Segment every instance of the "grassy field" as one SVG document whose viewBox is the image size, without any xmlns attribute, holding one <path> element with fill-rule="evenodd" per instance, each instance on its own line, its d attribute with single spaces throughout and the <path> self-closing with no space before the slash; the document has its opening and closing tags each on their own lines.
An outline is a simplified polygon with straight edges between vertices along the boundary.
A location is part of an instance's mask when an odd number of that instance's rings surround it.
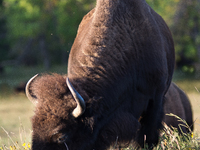
<svg viewBox="0 0 200 150">
<path fill-rule="evenodd" d="M 33 106 L 30 101 L 28 101 L 24 94 L 17 94 L 19 95 L 14 95 L 6 97 L 1 97 L 0 102 L 0 144 L 1 146 L 5 144 L 8 145 L 14 145 L 13 143 L 17 142 L 21 145 L 22 145 L 31 141 L 31 126 L 30 119 L 33 114 Z"/>
<path fill-rule="evenodd" d="M 192 106 L 193 112 L 193 117 L 195 122 L 194 123 L 195 128 L 195 132 L 200 132 L 200 91 L 200 80 L 193 77 L 194 76 L 189 76 L 189 77 L 184 75 L 177 72 L 176 72 L 174 76 L 174 77 L 173 81 L 187 94 L 190 100 Z"/>
<path fill-rule="evenodd" d="M 22 147 L 23 150 L 26 145 L 31 142 L 31 125 L 30 121 L 33 114 L 34 107 L 32 103 L 27 99 L 24 93 L 15 93 L 13 88 L 21 82 L 28 81 L 28 79 L 37 73 L 48 72 L 41 68 L 25 68 L 21 67 L 19 68 L 7 68 L 6 74 L 0 76 L 0 150 L 5 144 L 9 150 L 9 146 L 14 145 L 18 142 L 18 145 Z M 186 92 L 191 102 L 193 109 L 195 123 L 195 129 L 194 134 L 197 135 L 200 131 L 200 92 L 199 94 L 200 88 L 200 80 L 196 79 L 190 75 L 190 77 L 186 76 L 182 73 L 177 71 L 174 76 L 173 81 L 182 89 Z M 65 73 L 67 69 L 66 65 L 61 67 L 55 67 L 50 70 L 50 72 Z"/>
</svg>

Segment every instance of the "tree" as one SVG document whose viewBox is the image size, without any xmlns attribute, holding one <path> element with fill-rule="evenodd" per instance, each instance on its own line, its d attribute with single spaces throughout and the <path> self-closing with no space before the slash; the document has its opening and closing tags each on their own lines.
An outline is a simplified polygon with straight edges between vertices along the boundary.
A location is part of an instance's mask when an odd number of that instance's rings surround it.
<svg viewBox="0 0 200 150">
<path fill-rule="evenodd" d="M 70 0 L 66 1 L 60 1 L 59 5 L 57 7 L 57 33 L 59 38 L 59 42 L 62 50 L 62 63 L 67 63 L 68 57 L 67 58 L 68 55 L 74 40 L 77 32 L 78 26 L 80 23 L 83 17 L 88 11 L 94 7 L 94 2 L 91 0 Z"/>
<path fill-rule="evenodd" d="M 168 25 L 170 28 L 173 24 L 173 18 L 176 11 L 177 5 L 180 0 L 161 0 L 163 1 L 159 0 L 146 0 L 149 5 L 160 15 L 161 15 Z"/>
<path fill-rule="evenodd" d="M 174 24 L 172 28 L 172 30 L 174 34 L 174 38 L 176 45 L 177 60 L 179 67 L 190 65 L 194 62 L 199 62 L 200 60 L 200 11 L 200 0 L 181 0 L 178 6 L 178 7 L 175 18 L 174 19 Z"/>
<path fill-rule="evenodd" d="M 7 25 L 7 19 L 5 14 L 4 13 L 4 5 L 3 0 L 0 0 L 0 62 L 2 62 L 2 61 L 7 59 L 8 51 L 9 53 L 9 45 L 7 39 L 7 28 L 6 23 Z"/>
<path fill-rule="evenodd" d="M 9 39 L 12 44 L 12 49 L 11 54 L 15 57 L 17 57 L 18 62 L 22 64 L 41 63 L 42 61 L 46 68 L 50 68 L 49 67 L 51 63 L 60 63 L 67 62 L 67 54 L 69 51 L 75 37 L 78 26 L 84 14 L 86 14 L 91 7 L 92 0 L 50 0 L 52 1 L 46 0 L 7 0 L 6 5 L 7 7 L 6 12 L 8 16 Z"/>
</svg>

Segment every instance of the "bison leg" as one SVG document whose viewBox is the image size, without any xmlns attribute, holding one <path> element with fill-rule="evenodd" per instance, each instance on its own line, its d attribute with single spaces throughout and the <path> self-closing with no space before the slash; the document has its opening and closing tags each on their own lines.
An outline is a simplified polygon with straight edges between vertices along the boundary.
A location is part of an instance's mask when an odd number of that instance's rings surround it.
<svg viewBox="0 0 200 150">
<path fill-rule="evenodd" d="M 147 109 L 143 114 L 140 121 L 141 125 L 141 127 L 137 134 L 137 140 L 138 144 L 142 147 L 144 147 L 145 144 L 148 144 L 148 148 L 153 148 L 153 146 L 157 145 L 159 136 L 159 131 L 162 127 L 162 123 L 161 125 L 163 114 L 162 100 L 161 96 L 160 98 L 158 97 L 157 99 L 153 100 L 149 100 L 149 103 Z"/>
<path fill-rule="evenodd" d="M 140 125 L 138 121 L 132 114 L 126 112 L 122 112 L 118 111 L 120 112 L 115 112 L 115 114 L 109 122 L 109 123 L 106 124 L 100 132 L 98 138 L 98 140 L 95 145 L 95 150 L 103 150 L 111 146 L 112 149 L 115 148 L 119 147 L 117 146 L 123 147 L 127 147 L 134 138 L 135 138 L 137 130 L 138 130 Z M 112 146 L 110 145 L 111 143 L 112 145 Z"/>
</svg>

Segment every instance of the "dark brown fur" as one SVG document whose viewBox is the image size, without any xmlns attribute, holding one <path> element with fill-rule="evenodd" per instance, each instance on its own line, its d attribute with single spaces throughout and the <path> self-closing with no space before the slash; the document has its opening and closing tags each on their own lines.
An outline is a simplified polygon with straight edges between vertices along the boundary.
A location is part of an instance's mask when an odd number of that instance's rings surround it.
<svg viewBox="0 0 200 150">
<path fill-rule="evenodd" d="M 65 78 L 58 75 L 37 77 L 32 84 L 31 94 L 38 102 L 35 115 L 32 120 L 33 128 L 33 139 L 32 150 L 62 150 L 66 149 L 64 143 L 66 142 L 70 150 L 105 150 L 116 142 L 120 145 L 122 143 L 126 145 L 132 140 L 137 141 L 141 147 L 144 143 L 144 134 L 147 137 L 146 142 L 150 147 L 157 144 L 158 140 L 159 130 L 162 126 L 161 124 L 163 113 L 163 98 L 171 82 L 174 66 L 174 47 L 171 34 L 163 19 L 148 6 L 144 0 L 97 0 L 97 6 L 84 17 L 79 27 L 78 32 L 70 53 L 68 65 L 68 78 L 77 91 L 84 98 L 86 105 L 86 110 L 80 117 L 74 118 L 71 114 L 72 110 L 76 107 L 76 103 L 66 85 Z M 67 137 L 64 141 L 60 142 L 62 137 Z M 138 122 L 141 115 L 142 119 Z"/>
<path fill-rule="evenodd" d="M 164 110 L 165 114 L 169 114 L 171 113 L 179 117 L 187 122 L 191 129 L 192 132 L 193 130 L 193 119 L 192 108 L 189 100 L 186 94 L 178 87 L 173 83 L 171 83 L 170 87 L 167 93 L 166 92 L 166 97 L 164 106 Z M 189 132 L 188 128 L 184 128 L 186 127 L 180 125 L 180 124 L 184 125 L 184 123 L 179 121 L 178 120 L 176 117 L 165 115 L 163 119 L 163 120 L 168 126 L 172 126 L 178 129 L 180 133 L 182 132 L 186 133 Z M 181 131 L 180 129 L 181 126 Z"/>
</svg>

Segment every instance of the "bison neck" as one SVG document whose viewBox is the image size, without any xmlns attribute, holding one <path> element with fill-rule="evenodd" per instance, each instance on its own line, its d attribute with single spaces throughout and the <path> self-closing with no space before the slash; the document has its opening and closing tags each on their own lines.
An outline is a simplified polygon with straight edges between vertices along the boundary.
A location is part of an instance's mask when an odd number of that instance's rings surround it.
<svg viewBox="0 0 200 150">
<path fill-rule="evenodd" d="M 68 76 L 70 80 L 74 84 L 78 84 L 74 86 L 83 88 L 86 85 L 92 85 L 92 89 L 104 88 L 108 85 L 103 84 L 112 84 L 110 80 L 115 77 L 118 79 L 119 76 L 124 76 L 124 74 L 131 74 L 128 71 L 134 66 L 129 66 L 134 59 L 138 59 L 138 55 L 133 53 L 140 53 L 135 51 L 142 48 L 136 48 L 134 49 L 132 44 L 135 37 L 140 42 L 138 37 L 142 34 L 140 32 L 137 36 L 135 33 L 136 28 L 140 27 L 144 17 L 145 9 L 142 9 L 147 6 L 144 0 L 97 0 L 97 3 L 95 9 L 89 12 L 83 19 L 79 26 L 78 33 L 71 50 L 69 58 L 68 67 Z M 129 61 L 129 65 L 125 64 Z"/>
<path fill-rule="evenodd" d="M 107 26 L 112 23 L 113 15 L 114 11 L 117 7 L 119 5 L 119 1 L 117 0 L 97 0 L 97 4 L 96 5 L 94 18 L 93 23 L 94 21 L 95 26 Z"/>
<path fill-rule="evenodd" d="M 96 6 L 95 10 L 93 23 L 97 26 L 110 26 L 108 25 L 112 24 L 114 17 L 112 16 L 116 16 L 115 12 L 123 13 L 122 10 L 126 11 L 130 11 L 131 13 L 138 12 L 138 9 L 143 10 L 143 6 L 145 5 L 145 1 L 143 0 L 125 0 L 127 1 L 121 0 L 97 0 Z M 119 9 L 120 7 L 121 11 L 119 12 L 118 8 Z M 133 10 L 127 10 L 131 8 Z"/>
</svg>

